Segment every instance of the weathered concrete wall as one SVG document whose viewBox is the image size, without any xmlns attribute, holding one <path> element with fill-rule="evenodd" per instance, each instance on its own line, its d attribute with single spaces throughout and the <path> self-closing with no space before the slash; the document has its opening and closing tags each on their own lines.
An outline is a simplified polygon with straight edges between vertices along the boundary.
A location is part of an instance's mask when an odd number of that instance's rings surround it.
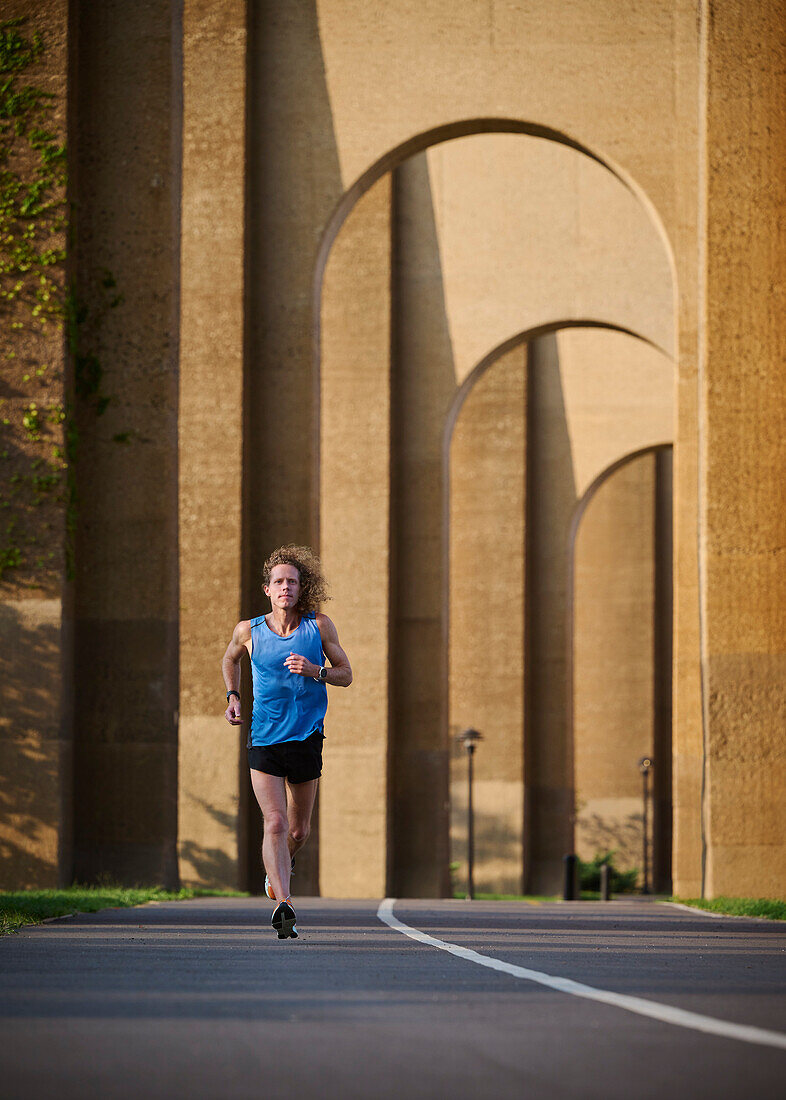
<svg viewBox="0 0 786 1100">
<path fill-rule="evenodd" d="M 430 147 L 426 154 L 432 191 L 446 315 L 458 383 L 491 351 L 516 335 L 546 325 L 587 320 L 625 327 L 672 355 L 674 343 L 673 285 L 670 258 L 658 229 L 638 197 L 602 164 L 566 145 L 522 134 L 475 134 Z"/>
<path fill-rule="evenodd" d="M 405 896 L 441 896 L 448 892 L 447 761 L 447 639 L 445 635 L 444 602 L 447 569 L 444 524 L 444 426 L 455 392 L 455 367 L 445 311 L 443 271 L 436 230 L 433 198 L 426 156 L 421 155 L 400 165 L 393 177 L 393 315 L 391 425 L 391 793 L 391 890 Z"/>
<path fill-rule="evenodd" d="M 614 462 L 640 448 L 669 441 L 673 423 L 673 365 L 662 352 L 621 332 L 577 328 L 538 338 L 530 343 L 527 448 L 527 695 L 525 776 L 528 790 L 529 890 L 552 893 L 560 888 L 562 856 L 573 849 L 575 796 L 573 750 L 568 727 L 569 687 L 567 661 L 569 637 L 569 539 L 574 508 L 592 482 Z M 587 686 L 586 707 L 600 706 L 599 697 Z"/>
<path fill-rule="evenodd" d="M 104 872 L 124 881 L 176 882 L 177 742 L 177 398 L 180 146 L 180 29 L 176 7 L 158 0 L 129 4 L 113 0 L 103 4 L 77 3 L 74 10 L 72 185 L 74 208 L 72 264 L 80 314 L 77 338 L 80 355 L 94 357 L 92 374 L 75 382 L 86 393 L 78 408 L 76 575 L 75 582 L 75 876 L 84 882 Z"/>
<path fill-rule="evenodd" d="M 241 612 L 243 515 L 244 377 L 244 294 L 246 45 L 246 0 L 218 5 L 200 0 L 186 0 L 183 16 L 183 140 L 179 411 L 178 423 L 179 465 L 180 692 L 179 697 L 178 831 L 181 880 L 186 884 L 233 887 L 245 878 L 238 862 L 239 805 L 238 781 L 248 783 L 241 733 L 224 722 L 219 661 Z"/>
<path fill-rule="evenodd" d="M 702 533 L 707 776 L 707 893 L 786 897 L 786 757 L 783 746 L 786 706 L 786 575 L 783 564 L 786 529 L 783 488 L 786 465 L 786 410 L 783 393 L 786 340 L 786 184 L 786 105 L 782 79 L 786 64 L 786 4 L 769 0 L 752 6 L 737 1 L 710 7 L 706 32 L 706 335 L 702 365 L 703 440 Z"/>
<path fill-rule="evenodd" d="M 391 229 L 391 177 L 386 175 L 356 204 L 331 253 L 324 278 L 321 315 L 320 488 L 322 561 L 330 581 L 331 601 L 324 609 L 334 620 L 353 667 L 354 682 L 349 691 L 330 687 L 323 774 L 320 786 L 320 890 L 328 896 L 383 896 L 387 888 L 388 810 L 390 486 L 391 333 L 390 329 Z"/>
<path fill-rule="evenodd" d="M 699 10 L 689 19 L 679 19 L 675 25 L 676 66 L 673 92 L 678 131 L 679 185 L 675 192 L 677 217 L 669 229 L 678 285 L 678 372 L 675 399 L 674 502 L 674 613 L 673 751 L 674 891 L 683 896 L 700 896 L 702 870 L 701 805 L 702 714 L 700 672 L 698 562 L 698 451 L 699 423 L 697 373 L 700 340 L 704 323 L 699 308 L 699 273 L 701 265 L 699 225 L 699 178 L 702 160 L 699 150 L 700 120 L 700 35 L 702 14 Z"/>
<path fill-rule="evenodd" d="M 477 381 L 464 402 L 455 425 L 450 450 L 450 624 L 449 725 L 451 736 L 451 862 L 460 864 L 453 877 L 453 887 L 463 892 L 467 885 L 467 753 L 454 739 L 467 726 L 480 730 L 484 739 L 475 752 L 473 792 L 475 823 L 474 888 L 486 892 L 521 893 L 524 883 L 524 680 L 526 421 L 526 346 L 520 345 L 500 357 Z"/>
<path fill-rule="evenodd" d="M 64 434 L 61 418 L 67 403 L 64 335 L 61 325 L 65 296 L 64 263 L 44 268 L 53 282 L 50 304 L 60 312 L 43 324 L 36 314 L 39 270 L 26 274 L 18 269 L 16 248 L 29 223 L 35 225 L 34 249 L 64 249 L 65 231 L 52 232 L 46 215 L 3 226 L 2 325 L 0 339 L 0 686 L 0 888 L 59 885 L 70 880 L 71 809 L 70 638 L 66 565 L 67 477 L 63 460 Z M 28 43 L 39 32 L 44 51 L 24 69 L 3 74 L 14 81 L 14 90 L 33 85 L 54 97 L 43 117 L 22 116 L 28 130 L 38 125 L 57 135 L 57 144 L 65 143 L 68 55 L 67 4 L 60 0 L 33 3 L 11 0 L 3 6 L 3 20 L 23 19 L 18 31 Z M 3 204 L 6 213 L 8 170 L 31 183 L 41 162 L 22 133 L 14 137 L 3 133 Z M 55 184 L 44 198 L 65 200 L 65 187 Z M 38 429 L 28 418 L 31 410 L 37 410 Z M 4 114 L 9 128 L 17 121 Z"/>
<path fill-rule="evenodd" d="M 186 153 L 193 173 L 184 208 L 190 298 L 182 333 L 191 348 L 181 436 L 184 614 L 194 616 L 201 571 L 220 608 L 183 649 L 184 762 L 195 763 L 181 800 L 182 854 L 213 850 L 227 879 L 233 877 L 238 809 L 226 739 L 204 649 L 222 648 L 233 619 L 259 611 L 258 572 L 263 557 L 278 542 L 318 540 L 317 390 L 313 341 L 320 273 L 337 230 L 336 204 L 365 171 L 381 176 L 441 137 L 462 137 L 398 171 L 393 209 L 392 500 L 393 648 L 406 664 L 392 777 L 392 835 L 400 840 L 392 884 L 416 867 L 405 890 L 435 891 L 439 870 L 417 867 L 424 836 L 447 818 L 437 799 L 430 818 L 406 778 L 421 753 L 445 776 L 445 700 L 421 672 L 422 657 L 446 660 L 447 642 L 430 602 L 420 632 L 409 604 L 396 599 L 417 561 L 442 591 L 446 565 L 439 467 L 438 407 L 476 363 L 526 327 L 580 318 L 629 326 L 668 350 L 676 333 L 679 363 L 675 506 L 675 888 L 692 894 L 701 887 L 700 805 L 703 752 L 707 748 L 705 825 L 710 889 L 775 890 L 783 856 L 776 832 L 783 783 L 774 739 L 782 718 L 782 597 L 776 565 L 783 537 L 776 470 L 783 461 L 775 371 L 782 358 L 781 255 L 773 245 L 781 212 L 783 3 L 729 4 L 700 7 L 706 36 L 702 53 L 694 0 L 666 0 L 625 8 L 610 0 L 559 0 L 547 10 L 442 0 L 426 7 L 401 0 L 378 7 L 351 0 L 284 5 L 249 0 L 247 17 L 238 5 L 186 4 L 192 63 L 222 66 L 213 100 L 195 69 Z M 78 339 L 104 373 L 79 415 L 81 500 L 76 591 L 78 869 L 87 876 L 109 866 L 114 874 L 173 878 L 176 799 L 177 596 L 176 341 L 178 304 L 179 6 L 149 1 L 139 4 L 74 5 L 73 192 L 78 202 L 74 270 L 87 313 Z M 209 299 L 228 364 L 224 405 L 232 405 L 230 460 L 224 476 L 198 453 L 198 432 L 216 432 L 204 411 L 211 330 L 197 321 Z M 574 423 L 570 376 L 561 379 L 576 495 L 624 439 L 596 446 L 595 427 L 613 413 L 624 419 L 627 395 Z M 37 660 L 37 628 L 54 648 L 59 579 L 35 613 L 27 593 L 13 593 L 7 638 L 27 637 Z M 231 511 L 242 464 L 242 552 L 233 533 L 214 566 L 204 556 L 214 491 L 228 488 Z M 226 124 L 212 146 L 198 132 L 218 134 L 221 103 L 240 111 L 242 79 L 248 80 L 247 222 L 240 234 L 241 124 Z M 702 516 L 706 746 L 702 741 L 696 546 Z M 53 730 L 50 708 L 63 689 L 52 661 L 32 728 Z M 211 292 L 198 236 L 213 224 L 223 282 Z M 243 293 L 246 297 L 243 456 L 239 460 L 237 400 Z M 594 152 L 612 169 L 543 140 L 544 126 Z M 38 6 L 63 44 L 64 8 L 53 1 Z M 212 171 L 234 199 L 219 211 L 206 180 Z M 526 128 L 534 137 L 465 135 L 498 125 Z M 200 777 L 220 765 L 220 791 L 211 803 Z M 25 828 L 61 829 L 38 807 Z M 243 17 L 249 28 L 247 78 L 240 58 Z M 696 403 L 699 341 L 703 342 L 702 410 Z M 699 311 L 698 282 L 707 256 L 706 300 Z M 699 428 L 704 433 L 703 480 L 697 479 Z M 742 806 L 740 822 L 718 815 L 732 803 Z M 762 593 L 754 622 L 747 602 L 750 591 Z M 369 288 L 369 309 L 381 309 L 377 285 Z M 422 286 L 412 258 L 425 251 Z"/>
<path fill-rule="evenodd" d="M 616 851 L 615 865 L 642 869 L 642 783 L 637 761 L 654 753 L 655 715 L 655 583 L 656 457 L 650 453 L 623 466 L 597 489 L 581 519 L 575 542 L 573 597 L 573 738 L 576 809 L 576 852 L 585 860 L 599 852 Z M 670 767 L 670 760 L 656 759 L 657 767 Z"/>
</svg>

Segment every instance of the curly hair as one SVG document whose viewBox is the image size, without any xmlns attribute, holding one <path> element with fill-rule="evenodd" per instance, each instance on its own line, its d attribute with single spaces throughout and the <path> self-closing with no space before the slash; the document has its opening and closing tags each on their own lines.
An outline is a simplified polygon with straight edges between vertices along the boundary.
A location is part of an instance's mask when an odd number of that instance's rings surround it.
<svg viewBox="0 0 786 1100">
<path fill-rule="evenodd" d="M 321 562 L 309 547 L 288 544 L 277 549 L 265 561 L 262 573 L 263 586 L 269 585 L 273 568 L 278 565 L 291 565 L 298 569 L 300 577 L 300 593 L 296 609 L 304 613 L 316 612 L 322 602 L 330 598 L 327 592 L 327 584 L 323 575 Z"/>
</svg>

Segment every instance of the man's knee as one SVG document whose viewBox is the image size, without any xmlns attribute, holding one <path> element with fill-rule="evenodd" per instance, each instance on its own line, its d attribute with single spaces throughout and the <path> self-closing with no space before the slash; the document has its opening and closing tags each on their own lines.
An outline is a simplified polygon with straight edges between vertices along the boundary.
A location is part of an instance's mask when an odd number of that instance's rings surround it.
<svg viewBox="0 0 786 1100">
<path fill-rule="evenodd" d="M 264 816 L 264 829 L 267 834 L 271 835 L 278 834 L 286 834 L 288 830 L 288 824 L 286 816 L 279 811 L 274 811 Z"/>
<path fill-rule="evenodd" d="M 299 844 L 305 842 L 308 838 L 310 834 L 310 824 L 297 824 L 290 830 L 290 835 L 295 842 Z"/>
</svg>

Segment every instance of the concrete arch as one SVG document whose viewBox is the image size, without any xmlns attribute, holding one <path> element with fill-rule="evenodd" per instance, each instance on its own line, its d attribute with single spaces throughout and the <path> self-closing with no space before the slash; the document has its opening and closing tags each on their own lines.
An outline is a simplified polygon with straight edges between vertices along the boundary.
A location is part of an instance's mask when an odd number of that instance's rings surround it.
<svg viewBox="0 0 786 1100">
<path fill-rule="evenodd" d="M 466 401 L 475 386 L 485 374 L 489 370 L 511 351 L 540 337 L 570 329 L 594 329 L 620 333 L 634 338 L 646 345 L 669 356 L 667 351 L 645 337 L 629 329 L 608 322 L 592 320 L 556 320 L 546 324 L 517 333 L 490 351 L 484 358 L 480 360 L 458 389 L 445 422 L 443 444 L 443 479 L 444 491 L 443 528 L 445 545 L 449 547 L 450 531 L 450 447 L 456 424 Z M 672 448 L 673 442 L 664 442 L 660 444 L 651 444 L 622 456 L 599 474 L 586 490 L 575 507 L 569 533 L 569 546 L 573 547 L 581 517 L 589 502 L 607 478 L 622 466 L 638 457 L 651 451 Z M 446 584 L 444 604 L 445 610 L 444 635 L 449 636 L 449 592 Z"/>
<path fill-rule="evenodd" d="M 649 455 L 656 459 L 651 473 L 654 504 L 652 515 L 652 604 L 651 637 L 644 650 L 650 653 L 652 681 L 651 742 L 644 751 L 655 756 L 656 763 L 655 784 L 652 794 L 655 811 L 650 846 L 654 856 L 651 866 L 656 890 L 669 890 L 671 879 L 671 741 L 672 588 L 672 482 L 671 459 L 673 443 L 663 442 L 636 449 L 613 462 L 594 479 L 576 504 L 571 519 L 566 549 L 566 698 L 566 725 L 569 760 L 573 770 L 571 781 L 575 799 L 578 793 L 576 723 L 576 660 L 577 628 L 576 580 L 578 536 L 587 511 L 601 490 L 618 474 Z M 578 810 L 573 821 L 574 843 L 571 850 L 576 851 L 576 832 L 580 816 Z"/>
<path fill-rule="evenodd" d="M 495 842 L 488 847 L 500 850 L 501 846 L 508 850 L 507 867 L 503 867 L 501 859 L 491 857 L 487 860 L 480 854 L 480 873 L 486 875 L 488 880 L 484 888 L 508 892 L 523 889 L 522 885 L 516 884 L 513 869 L 514 852 L 517 844 L 523 844 L 521 856 L 532 889 L 555 889 L 553 882 L 549 885 L 543 876 L 553 876 L 547 865 L 549 861 L 538 855 L 539 841 L 538 837 L 543 831 L 542 813 L 535 814 L 537 820 L 529 820 L 535 812 L 530 807 L 534 800 L 526 792 L 532 784 L 538 785 L 537 777 L 541 770 L 532 760 L 526 761 L 524 755 L 532 756 L 532 749 L 524 744 L 517 746 L 515 730 L 517 724 L 513 695 L 504 705 L 500 702 L 494 705 L 494 713 L 483 700 L 485 689 L 473 699 L 472 677 L 465 677 L 464 681 L 457 689 L 446 676 L 444 688 L 447 697 L 446 708 L 449 712 L 451 723 L 476 725 L 481 730 L 484 713 L 498 740 L 504 730 L 508 730 L 504 735 L 507 746 L 501 758 L 499 742 L 495 750 L 489 743 L 485 751 L 488 767 L 484 778 L 483 769 L 485 762 L 479 755 L 480 781 L 486 783 L 486 805 L 483 811 L 481 834 L 487 833 L 489 839 Z M 671 391 L 671 360 L 657 345 L 636 333 L 617 325 L 594 321 L 585 325 L 575 324 L 571 322 L 555 321 L 548 324 L 516 334 L 483 357 L 457 391 L 445 425 L 443 441 L 443 478 L 444 482 L 443 509 L 443 541 L 451 557 L 456 551 L 456 545 L 465 547 L 458 550 L 459 556 L 455 564 L 451 559 L 446 573 L 442 604 L 443 614 L 443 633 L 453 654 L 452 661 L 459 649 L 456 632 L 460 637 L 466 624 L 466 614 L 458 609 L 464 602 L 460 596 L 456 606 L 456 595 L 451 586 L 466 567 L 468 548 L 475 540 L 475 535 L 469 534 L 470 544 L 465 544 L 466 536 L 462 536 L 459 544 L 455 543 L 455 533 L 451 531 L 452 511 L 456 505 L 451 485 L 451 478 L 456 459 L 452 452 L 453 435 L 467 401 L 478 385 L 482 384 L 494 366 L 498 364 L 509 380 L 505 385 L 512 384 L 510 355 L 516 356 L 516 349 L 530 345 L 534 350 L 544 343 L 544 338 L 552 337 L 555 342 L 561 330 L 588 329 L 596 337 L 606 331 L 617 337 L 626 337 L 636 341 L 649 352 L 643 359 L 633 361 L 649 370 L 650 383 L 660 370 L 666 368 L 669 372 L 664 378 L 666 393 Z M 541 537 L 537 533 L 546 518 L 525 499 L 524 513 L 518 520 L 514 518 L 522 503 L 518 498 L 514 477 L 511 489 L 497 488 L 496 479 L 492 479 L 488 492 L 482 493 L 475 506 L 480 508 L 477 522 L 489 536 L 496 539 L 493 516 L 497 513 L 485 514 L 490 506 L 489 497 L 496 499 L 501 491 L 506 501 L 498 500 L 500 507 L 507 507 L 507 492 L 512 491 L 514 496 L 509 505 L 515 510 L 508 518 L 500 521 L 499 534 L 502 538 L 501 553 L 515 552 L 515 545 L 510 544 L 511 530 L 520 524 L 522 544 L 520 550 L 522 556 L 535 559 L 539 553 L 531 542 L 534 537 L 540 545 Z M 536 405 L 529 409 L 530 402 L 538 386 L 533 387 L 533 373 L 543 373 L 544 377 L 548 376 L 555 364 L 534 351 L 512 369 L 530 377 L 526 390 L 524 417 L 524 452 L 521 457 L 525 477 L 529 487 L 531 476 L 541 477 L 546 471 L 542 469 L 540 475 L 530 474 L 530 461 L 534 461 L 539 450 Z M 519 599 L 524 600 L 524 590 L 529 594 L 521 605 L 522 622 L 528 625 L 533 617 L 537 619 L 542 609 L 542 601 L 540 596 L 536 604 L 531 603 L 535 589 L 543 580 L 538 581 L 537 567 L 527 565 L 528 579 L 520 578 L 518 582 L 513 578 L 518 575 L 518 568 L 514 569 L 511 578 L 513 586 L 509 594 L 510 613 L 515 615 Z M 501 448 L 501 454 L 506 449 L 483 432 L 475 410 L 471 423 L 474 427 L 465 426 L 460 447 L 464 458 L 458 461 L 467 462 L 467 440 L 473 433 L 483 440 L 477 451 L 477 457 L 485 476 L 490 472 L 485 467 L 487 452 Z M 631 451 L 629 447 L 632 434 L 629 430 L 623 433 L 619 441 L 625 451 L 614 463 L 605 465 L 604 471 L 617 468 L 618 463 L 628 460 L 632 454 L 644 453 L 661 444 L 657 437 L 658 422 L 654 423 L 655 432 L 646 429 L 645 420 L 643 437 L 648 446 Z M 526 625 L 528 639 L 520 657 L 523 663 L 522 675 L 531 684 L 533 674 L 531 664 L 533 660 L 543 661 L 543 641 L 537 631 L 530 637 L 530 626 Z M 452 813 L 452 842 L 454 849 L 452 859 L 461 861 L 462 781 L 454 776 L 452 783 L 453 795 L 459 799 L 457 812 Z M 528 739 L 540 736 L 534 731 L 540 728 L 543 719 L 536 718 L 541 704 L 532 701 L 532 688 L 528 686 L 520 704 L 527 710 L 528 716 L 525 725 L 530 731 Z M 575 519 L 575 510 L 571 504 L 571 510 L 564 514 L 554 531 L 559 541 L 551 546 L 561 564 L 563 548 L 569 540 L 570 521 Z M 525 803 L 521 806 L 520 797 L 516 792 L 511 773 L 512 757 L 521 755 L 522 776 L 525 783 Z M 579 478 L 579 494 L 583 484 L 587 502 L 595 490 L 595 483 L 601 484 L 603 476 L 597 477 L 586 487 L 586 462 L 582 473 L 580 464 L 574 468 L 574 476 Z M 502 699 L 500 691 L 518 693 L 518 688 L 505 688 L 500 684 L 487 686 L 492 698 Z M 567 823 L 570 810 L 554 799 L 548 799 L 560 808 L 548 811 L 553 817 L 562 815 Z M 496 383 L 487 390 L 487 396 L 480 398 L 482 402 L 499 401 L 499 394 L 496 398 L 490 397 L 501 385 Z M 503 403 L 497 405 L 499 415 L 507 419 L 515 415 Z M 564 621 L 564 598 L 559 598 L 559 609 L 553 608 L 555 614 Z M 552 732 L 553 745 L 566 736 L 555 728 Z M 466 496 L 467 484 L 465 477 L 458 483 L 465 486 L 460 491 L 459 502 Z M 510 396 L 515 406 L 519 398 L 513 394 L 521 388 L 515 384 Z M 489 653 L 493 652 L 494 641 L 492 632 L 488 638 Z M 523 833 L 516 821 L 519 816 L 526 822 Z M 553 579 L 563 570 L 548 568 Z M 564 752 L 566 756 L 565 768 L 569 767 L 567 738 Z M 458 622 L 454 625 L 450 618 L 455 610 L 458 614 Z M 670 421 L 661 416 L 659 422 L 662 428 Z M 550 587 L 559 587 L 560 581 L 551 580 Z M 515 833 L 522 839 L 512 842 L 511 837 Z M 615 414 L 610 412 L 609 427 L 613 422 Z M 482 790 L 479 804 L 483 807 L 484 794 Z M 510 644 L 516 649 L 518 643 L 513 638 Z M 540 885 L 532 886 L 532 875 Z M 576 369 L 575 364 L 568 368 L 568 374 Z M 585 366 L 593 370 L 591 359 Z M 497 763 L 493 765 L 494 753 L 497 753 Z M 531 431 L 536 432 L 530 442 L 529 436 Z M 466 504 L 458 506 L 466 513 Z M 524 738 L 524 726 L 520 731 L 520 736 Z M 571 488 L 568 502 L 573 501 Z M 561 498 L 563 491 L 559 490 L 556 495 Z M 568 474 L 569 470 L 563 470 L 562 477 Z M 515 430 L 510 443 L 517 437 Z M 608 447 L 604 447 L 602 453 L 608 453 Z M 555 682 L 554 691 L 560 694 Z M 488 627 L 495 621 L 493 615 Z M 560 634 L 563 628 L 555 626 Z M 580 337 L 581 333 L 574 333 L 574 337 Z M 655 443 L 650 442 L 654 433 Z M 557 750 L 552 749 L 552 758 Z M 577 396 L 573 390 L 573 400 Z M 490 426 L 495 421 L 487 421 Z M 569 848 L 561 848 L 560 853 Z M 460 771 L 461 761 L 457 764 Z M 502 546 L 508 547 L 503 552 Z M 523 587 L 519 593 L 520 583 Z"/>
<path fill-rule="evenodd" d="M 396 414 L 390 403 L 400 401 L 390 375 L 391 363 L 406 362 L 407 354 L 400 355 L 397 348 L 391 356 L 391 345 L 384 332 L 373 333 L 371 321 L 358 315 L 356 306 L 347 305 L 354 284 L 360 291 L 358 298 L 366 299 L 365 282 L 372 264 L 371 276 L 376 285 L 373 308 L 378 310 L 377 327 L 393 336 L 393 315 L 389 301 L 383 305 L 383 294 L 390 294 L 391 274 L 395 268 L 396 244 L 391 244 L 391 232 L 398 240 L 396 195 L 397 181 L 405 170 L 409 173 L 409 185 L 417 184 L 413 158 L 432 144 L 480 134 L 509 133 L 550 140 L 588 157 L 592 164 L 608 170 L 634 196 L 636 191 L 600 157 L 554 131 L 545 128 L 501 120 L 479 120 L 474 123 L 453 125 L 429 132 L 398 147 L 360 177 L 341 199 L 323 234 L 314 273 L 313 294 L 314 326 L 314 380 L 317 390 L 317 406 L 320 410 L 320 431 L 328 433 L 329 441 L 320 443 L 322 463 L 314 475 L 322 495 L 320 545 L 332 571 L 348 560 L 346 540 L 346 521 L 352 522 L 355 538 L 362 540 L 367 535 L 374 540 L 376 577 L 381 578 L 380 591 L 389 584 L 375 611 L 381 621 L 384 616 L 397 610 L 395 563 L 410 560 L 402 556 L 392 542 L 386 543 L 383 528 L 388 523 L 388 536 L 394 535 L 398 517 L 410 516 L 406 521 L 411 532 L 419 522 L 414 511 L 397 499 L 390 468 L 377 470 L 376 480 L 371 476 L 370 467 L 378 468 L 377 456 L 367 461 L 375 448 L 379 454 L 395 435 Z M 425 539 L 432 555 L 439 536 L 439 526 L 443 526 L 442 539 L 446 536 L 443 515 L 446 507 L 444 467 L 446 430 L 448 439 L 464 399 L 471 389 L 474 382 L 448 370 L 441 381 L 441 391 L 432 413 L 439 405 L 441 421 L 436 435 L 430 426 L 428 469 L 421 467 L 415 476 L 421 484 L 440 483 L 438 503 L 437 492 L 428 506 L 424 505 L 429 533 Z M 556 311 L 561 319 L 530 327 L 503 342 L 470 371 L 476 382 L 499 355 L 537 337 L 569 329 L 605 330 L 638 339 L 660 354 L 668 354 L 667 349 L 620 323 L 626 317 L 599 319 L 600 310 L 595 309 L 595 316 L 563 315 L 561 302 L 556 302 Z M 399 629 L 416 629 L 412 615 L 402 612 L 401 620 L 410 624 L 403 628 L 388 624 L 389 634 L 385 641 L 381 635 L 365 648 L 367 653 L 374 652 L 374 669 L 358 669 L 358 688 L 351 699 L 337 701 L 332 715 L 348 727 L 358 724 L 361 707 L 360 685 L 366 680 L 375 684 L 377 693 L 387 691 L 387 685 L 403 681 L 413 681 L 413 669 L 390 670 L 389 656 Z M 360 430 L 365 443 L 346 444 L 347 433 L 354 433 L 359 425 L 339 409 L 342 429 L 334 422 L 341 379 L 348 380 L 351 374 L 355 391 L 359 381 L 366 402 L 379 400 L 379 407 L 370 419 L 358 406 L 361 417 L 376 421 L 376 432 Z M 402 886 L 397 870 L 382 866 L 377 855 L 379 838 L 392 829 L 383 812 L 375 826 L 375 838 L 369 837 L 369 864 L 374 861 L 379 890 L 387 888 L 400 893 L 421 892 L 426 896 L 446 888 L 435 879 Z M 387 729 L 385 715 L 375 716 L 380 732 L 374 760 L 374 781 L 384 799 L 383 791 L 395 791 L 395 782 L 390 782 L 391 774 L 404 774 L 409 764 L 390 765 L 382 731 Z M 369 620 L 368 610 L 353 606 L 352 592 L 336 589 L 342 602 L 341 613 L 342 623 L 354 619 L 349 640 L 367 638 L 363 623 Z M 444 625 L 439 624 L 440 608 L 427 614 L 429 644 L 440 664 L 447 655 L 446 647 L 435 640 L 438 636 L 445 640 Z M 322 818 L 329 830 L 338 826 L 339 787 L 333 795 L 328 781 L 323 787 Z M 329 867 L 326 861 L 322 866 L 323 886 L 329 890 L 346 889 L 349 882 L 347 868 Z M 443 752 L 442 740 L 434 734 L 426 749 L 424 736 L 411 752 L 412 761 L 422 751 L 431 763 Z M 337 486 L 342 462 L 345 471 L 347 459 L 353 464 L 355 486 L 340 491 L 330 488 L 331 476 Z M 444 707 L 447 679 L 444 668 L 440 672 L 441 702 L 429 696 L 428 703 L 436 710 Z M 446 555 L 435 569 L 435 593 L 445 581 Z M 395 811 L 402 822 L 412 815 L 412 806 L 407 802 Z M 400 860 L 400 865 L 410 867 L 416 863 L 415 847 Z M 365 550 L 356 567 L 369 572 L 369 555 Z M 408 791 L 406 797 L 419 807 L 428 800 Z M 404 531 L 399 544 L 408 546 L 407 555 L 411 555 L 412 538 Z M 399 484 L 411 480 L 414 467 L 411 462 L 407 471 L 399 476 Z M 392 721 L 390 728 L 407 728 L 411 723 L 408 718 Z M 502 324 L 496 322 L 496 331 L 508 332 L 509 308 Z M 364 501 L 371 501 L 377 514 L 373 522 Z M 647 236 L 654 254 L 658 247 L 654 233 Z M 382 494 L 389 493 L 389 505 L 375 495 L 383 485 Z M 473 356 L 466 354 L 462 373 L 471 366 Z M 433 715 L 427 728 L 436 730 L 440 723 Z M 348 281 L 338 274 L 339 270 L 353 272 Z M 397 650 L 408 651 L 407 636 L 403 635 L 404 641 Z M 426 636 L 422 622 L 417 628 L 418 638 Z M 664 294 L 661 300 L 663 310 L 668 308 L 668 295 Z M 659 270 L 665 280 L 667 265 L 665 260 Z M 433 836 L 443 828 L 441 824 L 436 828 L 428 827 Z M 549 312 L 539 307 L 537 320 Z M 357 229 L 361 223 L 367 227 L 365 236 Z M 344 517 L 344 529 L 336 522 L 339 515 Z M 357 498 L 355 505 L 349 502 L 353 492 Z M 403 448 L 397 454 L 415 454 Z M 369 699 L 362 707 L 375 707 Z M 359 528 L 356 523 L 362 512 L 363 520 Z M 426 233 L 432 232 L 432 226 L 424 225 Z M 345 306 L 340 303 L 340 294 L 345 296 Z M 332 758 L 338 762 L 338 753 L 334 750 Z M 420 705 L 427 689 L 421 688 L 421 700 Z M 391 175 L 391 169 L 398 167 L 400 171 Z M 604 175 L 593 168 L 596 177 Z M 637 224 L 645 225 L 643 216 Z M 332 364 L 325 371 L 322 364 Z M 613 184 L 603 191 L 615 189 Z M 364 281 L 353 284 L 356 278 Z"/>
<path fill-rule="evenodd" d="M 501 133 L 519 134 L 551 141 L 577 151 L 608 170 L 636 197 L 646 211 L 662 242 L 672 275 L 673 301 L 676 316 L 677 298 L 676 262 L 673 248 L 662 220 L 654 204 L 644 190 L 625 169 L 606 154 L 593 148 L 564 132 L 542 124 L 518 119 L 493 117 L 458 120 L 441 125 L 415 135 L 391 149 L 366 169 L 344 193 L 335 208 L 324 229 L 317 254 L 314 273 L 315 335 L 318 355 L 319 307 L 322 280 L 330 250 L 348 215 L 361 196 L 383 176 L 411 157 L 435 145 L 459 138 L 480 134 Z"/>
<path fill-rule="evenodd" d="M 598 329 L 615 332 L 633 337 L 668 356 L 668 350 L 629 328 L 605 321 L 586 319 L 580 320 L 567 319 L 550 322 L 518 333 L 491 350 L 486 357 L 480 360 L 458 389 L 454 402 L 445 425 L 445 443 L 448 450 L 454 428 L 462 407 L 473 387 L 483 375 L 488 370 L 503 356 L 515 348 L 539 337 L 569 329 Z"/>
</svg>

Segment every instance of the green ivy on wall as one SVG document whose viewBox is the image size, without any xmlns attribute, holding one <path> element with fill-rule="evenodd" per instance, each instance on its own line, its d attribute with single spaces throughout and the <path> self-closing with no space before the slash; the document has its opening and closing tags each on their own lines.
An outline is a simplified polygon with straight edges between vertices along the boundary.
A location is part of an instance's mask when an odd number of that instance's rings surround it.
<svg viewBox="0 0 786 1100">
<path fill-rule="evenodd" d="M 0 579 L 8 570 L 25 568 L 35 587 L 38 576 L 51 570 L 55 552 L 46 546 L 55 544 L 53 511 L 45 505 L 73 508 L 73 485 L 69 476 L 67 411 L 61 400 L 46 399 L 54 384 L 62 394 L 62 369 L 62 331 L 65 318 L 66 150 L 53 126 L 53 95 L 25 80 L 25 74 L 45 53 L 44 41 L 38 31 L 26 36 L 24 19 L 0 22 L 0 315 L 4 361 L 0 416 L 3 442 L 0 446 L 0 476 L 5 487 L 0 505 Z M 72 569 L 73 553 L 67 549 L 67 570 Z"/>
</svg>

